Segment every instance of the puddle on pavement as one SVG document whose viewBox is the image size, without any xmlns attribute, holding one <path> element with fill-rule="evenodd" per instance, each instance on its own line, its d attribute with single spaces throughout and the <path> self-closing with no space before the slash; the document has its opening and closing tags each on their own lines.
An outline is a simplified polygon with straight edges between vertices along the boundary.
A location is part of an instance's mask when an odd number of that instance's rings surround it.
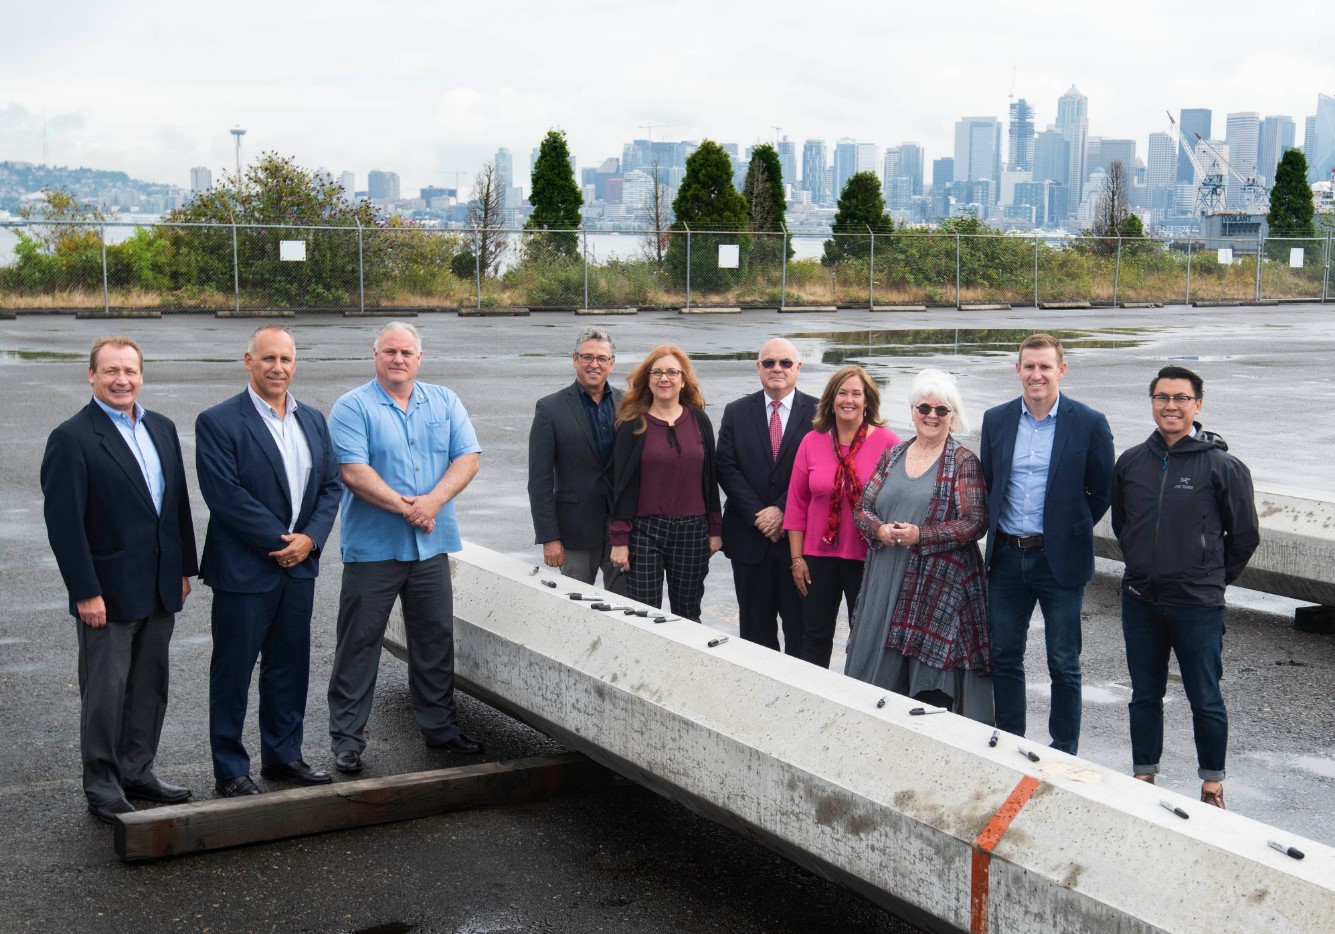
<svg viewBox="0 0 1335 934">
<path fill-rule="evenodd" d="M 791 340 L 824 340 L 830 345 L 821 352 L 821 362 L 830 366 L 877 357 L 915 357 L 948 354 L 973 356 L 1012 355 L 1020 343 L 1034 331 L 1030 329 L 984 328 L 959 328 L 955 329 L 911 329 L 801 332 L 785 335 Z M 1062 341 L 1067 350 L 1134 348 L 1145 343 L 1152 329 L 1134 328 L 1110 328 L 1097 330 L 1059 330 L 1050 332 Z"/>
<path fill-rule="evenodd" d="M 43 363 L 62 363 L 86 360 L 88 354 L 61 352 L 26 350 L 5 350 L 0 352 L 0 362 Z"/>
<path fill-rule="evenodd" d="M 1298 768 L 1308 772 L 1330 778 L 1335 778 L 1335 759 L 1313 756 L 1299 756 L 1292 763 Z"/>
</svg>

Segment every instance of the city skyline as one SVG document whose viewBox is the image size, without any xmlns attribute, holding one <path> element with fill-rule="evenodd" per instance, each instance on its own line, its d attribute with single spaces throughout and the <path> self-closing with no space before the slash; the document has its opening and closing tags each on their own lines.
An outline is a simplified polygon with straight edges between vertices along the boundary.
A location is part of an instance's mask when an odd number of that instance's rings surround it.
<svg viewBox="0 0 1335 934">
<path fill-rule="evenodd" d="M 1005 128 L 1012 96 L 1030 102 L 1035 135 L 1057 122 L 1057 99 L 1074 85 L 1088 100 L 1088 135 L 1135 140 L 1144 154 L 1149 134 L 1167 129 L 1163 111 L 1205 107 L 1221 119 L 1230 112 L 1290 115 L 1301 139 L 1318 92 L 1335 93 L 1335 75 L 1319 29 L 1303 28 L 1325 19 L 1316 3 L 1294 3 L 1283 18 L 1262 18 L 1232 0 L 1213 6 L 1208 46 L 1202 55 L 1200 16 L 1131 0 L 1112 15 L 1034 2 L 1011 4 L 957 3 L 945 25 L 938 11 L 854 4 L 812 29 L 809 5 L 784 2 L 768 5 L 765 16 L 688 0 L 671 8 L 591 2 L 564 17 L 527 0 L 461 17 L 414 1 L 377 12 L 340 0 L 309 8 L 312 15 L 273 17 L 271 6 L 241 0 L 223 17 L 181 8 L 168 18 L 142 0 L 129 0 L 110 9 L 87 0 L 58 0 L 57 7 L 20 8 L 7 14 L 16 42 L 0 65 L 0 159 L 123 170 L 133 176 L 187 186 L 190 167 L 208 167 L 216 181 L 234 168 L 232 125 L 244 126 L 243 161 L 269 150 L 363 180 L 372 169 L 398 173 L 404 190 L 466 182 L 499 147 L 520 155 L 516 182 L 526 184 L 526 156 L 550 127 L 565 129 L 578 165 L 590 166 L 617 155 L 626 139 L 711 139 L 748 146 L 786 135 L 800 148 L 807 139 L 825 139 L 830 160 L 841 137 L 886 149 L 910 140 L 922 145 L 925 163 L 954 154 L 955 124 L 966 115 L 993 116 Z M 201 48 L 222 50 L 208 70 L 197 67 Z"/>
</svg>

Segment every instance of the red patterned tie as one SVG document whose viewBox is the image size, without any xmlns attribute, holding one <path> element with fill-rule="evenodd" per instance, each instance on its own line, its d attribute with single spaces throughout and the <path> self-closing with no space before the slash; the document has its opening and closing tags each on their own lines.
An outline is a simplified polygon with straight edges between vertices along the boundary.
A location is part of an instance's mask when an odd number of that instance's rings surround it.
<svg viewBox="0 0 1335 934">
<path fill-rule="evenodd" d="M 781 401 L 771 401 L 772 412 L 769 424 L 769 431 L 772 449 L 772 461 L 777 461 L 782 438 L 783 429 L 780 414 Z"/>
</svg>

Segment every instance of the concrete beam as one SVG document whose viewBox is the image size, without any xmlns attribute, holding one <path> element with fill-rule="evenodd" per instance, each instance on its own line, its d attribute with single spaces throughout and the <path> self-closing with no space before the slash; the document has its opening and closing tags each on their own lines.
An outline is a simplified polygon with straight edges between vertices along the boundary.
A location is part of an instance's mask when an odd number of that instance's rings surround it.
<svg viewBox="0 0 1335 934">
<path fill-rule="evenodd" d="M 878 689 L 742 641 L 707 648 L 717 631 L 684 620 L 664 623 L 595 610 L 562 594 L 589 587 L 558 576 L 556 590 L 545 588 L 528 564 L 468 544 L 452 561 L 456 624 L 456 671 L 461 688 L 533 725 L 569 746 L 930 930 L 1135 932 L 1220 930 L 1325 932 L 1335 914 L 1335 850 L 1288 834 L 1281 838 L 1307 855 L 1299 862 L 1266 846 L 1278 831 L 1043 747 L 1036 763 L 1020 755 L 1014 736 L 988 747 L 989 728 L 953 715 L 910 717 L 914 703 Z M 403 651 L 401 621 L 395 618 L 385 639 L 392 650 Z M 1158 805 L 1170 799 L 1191 818 L 1183 820 Z"/>
<path fill-rule="evenodd" d="M 1241 587 L 1335 607 L 1335 503 L 1297 492 L 1283 493 L 1256 489 L 1256 503 L 1261 529 L 1261 543 L 1237 584 Z M 1121 562 L 1122 555 L 1112 534 L 1110 518 L 1106 515 L 1096 528 L 1096 554 Z"/>
</svg>

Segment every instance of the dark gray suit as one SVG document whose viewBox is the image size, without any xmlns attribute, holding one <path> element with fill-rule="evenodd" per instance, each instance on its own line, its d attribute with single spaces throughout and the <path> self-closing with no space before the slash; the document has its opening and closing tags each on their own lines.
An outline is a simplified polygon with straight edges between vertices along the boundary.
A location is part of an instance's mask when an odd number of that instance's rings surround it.
<svg viewBox="0 0 1335 934">
<path fill-rule="evenodd" d="M 619 571 L 611 566 L 609 558 L 608 520 L 611 492 L 611 464 L 601 461 L 577 381 L 537 402 L 529 438 L 529 470 L 528 489 L 536 542 L 540 544 L 560 540 L 567 556 L 561 572 L 593 584 L 598 568 L 602 567 L 604 587 L 622 593 Z M 613 408 L 620 403 L 622 392 L 607 386 Z"/>
</svg>

